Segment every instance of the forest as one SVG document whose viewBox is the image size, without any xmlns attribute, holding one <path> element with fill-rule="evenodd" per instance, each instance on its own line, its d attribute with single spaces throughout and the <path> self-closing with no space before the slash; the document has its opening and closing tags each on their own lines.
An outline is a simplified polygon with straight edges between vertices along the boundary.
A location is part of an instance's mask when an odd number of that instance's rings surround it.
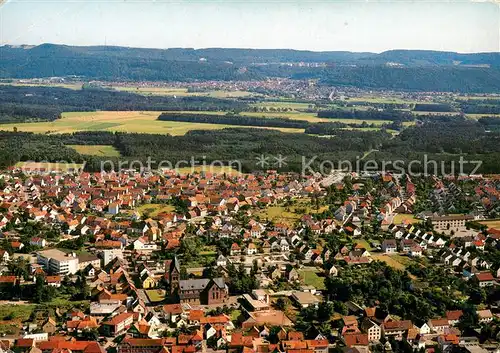
<svg viewBox="0 0 500 353">
<path fill-rule="evenodd" d="M 17 132 L 0 132 L 0 167 L 10 166 L 19 161 L 65 161 L 79 163 L 86 162 L 85 169 L 91 171 L 101 170 L 101 161 L 110 160 L 118 167 L 118 159 L 123 161 L 138 160 L 145 164 L 148 157 L 157 162 L 164 160 L 174 163 L 181 161 L 190 161 L 192 157 L 200 163 L 204 161 L 208 164 L 214 161 L 222 161 L 227 164 L 236 160 L 240 162 L 243 171 L 248 172 L 275 167 L 273 157 L 280 154 L 286 157 L 286 164 L 282 165 L 280 170 L 301 172 L 304 161 L 311 161 L 310 168 L 317 170 L 323 161 L 339 162 L 348 161 L 362 168 L 367 163 L 377 162 L 379 166 L 385 161 L 388 170 L 395 168 L 397 160 L 406 165 L 411 161 L 433 160 L 444 165 L 447 173 L 452 164 L 457 164 L 461 155 L 470 161 L 482 161 L 482 167 L 475 173 L 499 173 L 500 143 L 500 132 L 487 132 L 481 123 L 470 121 L 457 121 L 450 123 L 425 123 L 404 129 L 399 135 L 393 136 L 383 130 L 367 131 L 340 129 L 327 130 L 328 138 L 318 137 L 302 133 L 285 133 L 274 130 L 251 128 L 229 128 L 218 130 L 196 130 L 180 136 L 101 132 L 82 132 L 70 134 L 43 135 Z M 119 151 L 122 157 L 110 157 L 82 156 L 66 145 L 112 145 Z M 262 156 L 268 157 L 268 165 L 258 165 L 256 158 Z M 476 165 L 464 165 L 464 172 L 471 172 Z M 413 166 L 415 172 L 422 171 L 422 164 Z M 360 157 L 370 151 L 370 158 L 366 160 Z M 328 126 L 335 123 L 324 123 Z"/>
<path fill-rule="evenodd" d="M 99 89 L 87 88 L 76 90 L 54 87 L 37 87 L 0 85 L 0 118 L 2 122 L 13 121 L 23 122 L 30 119 L 43 120 L 52 120 L 63 111 L 93 111 L 97 110 L 120 111 L 170 111 L 193 110 L 214 111 L 241 110 L 248 108 L 246 103 L 235 100 L 193 96 L 189 97 L 157 96 L 147 96 L 131 93 Z"/>
<path fill-rule="evenodd" d="M 57 107 L 48 106 L 32 104 L 20 104 L 2 103 L 0 106 L 0 123 L 26 122 L 45 121 L 52 121 L 59 118 L 61 116 L 62 110 Z"/>
<path fill-rule="evenodd" d="M 0 48 L 1 63 L 0 68 L 0 79 L 78 76 L 86 80 L 149 81 L 239 80 L 252 80 L 273 77 L 284 77 L 302 79 L 316 78 L 327 85 L 400 90 L 462 92 L 500 92 L 500 55 L 493 53 L 463 54 L 426 51 L 389 51 L 381 54 L 340 52 L 317 52 L 286 50 L 216 49 L 170 49 L 166 50 L 110 47 L 76 47 L 48 44 L 31 48 L 4 46 Z M 323 63 L 318 67 L 289 66 L 290 62 L 304 62 Z M 455 61 L 484 66 L 478 67 L 454 65 Z M 396 67 L 386 66 L 387 61 L 399 63 Z"/>
<path fill-rule="evenodd" d="M 297 120 L 286 118 L 275 117 L 271 118 L 265 117 L 259 117 L 230 114 L 223 115 L 203 114 L 192 114 L 184 113 L 180 114 L 170 113 L 162 113 L 158 118 L 158 120 L 165 121 L 173 121 L 188 122 L 201 123 L 222 124 L 247 126 L 293 128 L 306 128 L 311 124 L 307 121 L 303 120 Z"/>
<path fill-rule="evenodd" d="M 194 114 L 184 113 L 180 114 L 172 113 L 162 113 L 157 120 L 168 121 L 174 121 L 200 123 L 221 124 L 244 126 L 269 127 L 286 128 L 294 128 L 305 129 L 305 133 L 310 134 L 314 134 L 329 135 L 334 134 L 336 129 L 349 128 L 375 128 L 375 124 L 368 124 L 367 122 L 357 123 L 332 122 L 330 123 L 312 123 L 304 120 L 300 120 L 278 117 L 263 117 L 247 116 L 239 114 L 233 114 L 229 113 L 225 115 L 201 114 Z"/>
<path fill-rule="evenodd" d="M 402 121 L 413 121 L 414 117 L 411 112 L 395 110 L 390 109 L 381 111 L 377 109 L 359 110 L 353 110 L 355 109 L 348 110 L 337 109 L 333 110 L 329 110 L 319 111 L 317 115 L 319 118 L 344 119 L 369 120 L 379 120 Z"/>
</svg>

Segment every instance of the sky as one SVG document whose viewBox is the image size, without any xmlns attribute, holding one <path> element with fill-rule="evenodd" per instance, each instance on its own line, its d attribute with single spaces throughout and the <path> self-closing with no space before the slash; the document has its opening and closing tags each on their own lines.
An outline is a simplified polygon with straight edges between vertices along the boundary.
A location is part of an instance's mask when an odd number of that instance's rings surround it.
<svg viewBox="0 0 500 353">
<path fill-rule="evenodd" d="M 344 50 L 362 52 L 380 52 L 392 49 L 423 49 L 466 52 L 500 52 L 500 0 L 359 0 L 214 0 L 0 0 L 0 43 L 13 45 L 51 43 L 77 45 L 111 45 L 135 47 L 164 48 L 180 47 L 199 48 L 219 47 L 238 48 L 284 48 L 326 51 Z"/>
</svg>

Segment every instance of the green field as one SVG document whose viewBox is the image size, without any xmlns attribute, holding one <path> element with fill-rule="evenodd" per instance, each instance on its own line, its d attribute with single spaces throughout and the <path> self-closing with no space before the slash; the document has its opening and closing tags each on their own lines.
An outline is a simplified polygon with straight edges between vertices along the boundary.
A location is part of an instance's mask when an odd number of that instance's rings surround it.
<svg viewBox="0 0 500 353">
<path fill-rule="evenodd" d="M 149 217 L 156 217 L 158 214 L 163 213 L 169 213 L 174 211 L 175 207 L 170 205 L 164 204 L 144 204 L 136 208 L 137 212 L 142 215 L 145 215 Z"/>
<path fill-rule="evenodd" d="M 323 290 L 325 289 L 324 278 L 319 276 L 318 276 L 316 268 L 304 268 L 300 270 L 299 271 L 299 275 L 304 284 L 313 286 L 317 289 L 319 290 Z"/>
<path fill-rule="evenodd" d="M 189 92 L 188 88 L 178 87 L 148 87 L 126 86 L 110 86 L 108 87 L 116 90 L 145 95 L 168 96 L 176 96 L 180 97 L 191 96 L 202 96 L 216 98 L 235 98 L 255 96 L 262 96 L 251 92 L 244 91 L 212 90 L 203 91 L 195 92 Z"/>
<path fill-rule="evenodd" d="M 66 145 L 75 150 L 79 153 L 83 155 L 108 156 L 109 157 L 120 157 L 120 153 L 114 146 L 106 145 Z"/>
<path fill-rule="evenodd" d="M 329 206 L 321 206 L 318 211 L 314 208 L 312 206 L 309 198 L 304 198 L 296 201 L 296 203 L 290 206 L 276 205 L 269 206 L 259 210 L 255 213 L 262 221 L 267 219 L 272 221 L 275 223 L 283 223 L 289 225 L 293 225 L 305 214 L 321 213 L 326 210 Z"/>
<path fill-rule="evenodd" d="M 403 222 L 404 221 L 406 221 L 413 224 L 413 223 L 417 223 L 420 221 L 413 216 L 415 215 L 407 214 L 398 214 L 394 217 L 393 222 L 395 224 L 399 224 Z"/>
<path fill-rule="evenodd" d="M 62 83 L 28 83 L 18 82 L 6 83 L 0 82 L 0 85 L 7 85 L 25 87 L 54 87 L 65 88 L 75 90 L 81 90 L 82 88 L 83 83 L 82 82 Z"/>
<path fill-rule="evenodd" d="M 20 131 L 24 131 L 38 133 L 71 133 L 79 131 L 109 131 L 130 132 L 160 134 L 182 135 L 191 130 L 215 130 L 232 127 L 245 127 L 239 126 L 220 124 L 211 124 L 165 121 L 160 121 L 156 118 L 162 113 L 149 111 L 142 112 L 138 111 L 100 111 L 98 112 L 67 112 L 62 114 L 62 118 L 51 122 L 44 122 L 13 124 L 0 124 L 0 130 L 14 130 L 15 127 Z M 304 132 L 304 129 L 286 128 L 268 128 L 285 132 L 298 133 Z"/>
<path fill-rule="evenodd" d="M 19 162 L 15 164 L 15 167 L 20 168 L 26 171 L 41 170 L 43 169 L 45 172 L 54 171 L 75 171 L 83 168 L 83 164 L 71 163 L 56 163 L 34 162 Z"/>
<path fill-rule="evenodd" d="M 485 225 L 489 228 L 491 228 L 500 229 L 500 220 L 491 220 L 487 221 L 481 221 L 478 223 Z"/>
<path fill-rule="evenodd" d="M 28 304 L 30 305 L 20 304 L 17 305 L 10 304 L 6 305 L 0 305 L 0 334 L 18 335 L 19 331 L 22 326 L 22 322 L 27 321 L 30 317 L 33 311 L 36 307 L 36 305 Z"/>
<path fill-rule="evenodd" d="M 145 290 L 145 292 L 150 301 L 154 303 L 163 301 L 165 299 L 166 291 L 161 289 L 154 289 L 152 290 Z"/>
</svg>

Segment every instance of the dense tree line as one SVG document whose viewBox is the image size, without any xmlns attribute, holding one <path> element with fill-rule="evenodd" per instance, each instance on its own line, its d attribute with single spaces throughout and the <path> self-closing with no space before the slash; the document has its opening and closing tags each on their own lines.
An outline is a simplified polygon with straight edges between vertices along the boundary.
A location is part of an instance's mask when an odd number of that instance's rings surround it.
<svg viewBox="0 0 500 353">
<path fill-rule="evenodd" d="M 392 151 L 396 152 L 401 150 L 418 151 L 432 153 L 441 153 L 458 154 L 462 153 L 471 154 L 484 154 L 494 152 L 500 152 L 500 133 L 493 132 L 487 133 L 482 125 L 475 121 L 460 121 L 443 123 L 437 122 L 428 122 L 420 126 L 411 127 L 402 131 L 397 138 L 391 140 L 386 142 L 383 147 L 383 151 Z"/>
<path fill-rule="evenodd" d="M 200 164 L 218 161 L 228 165 L 232 161 L 239 161 L 242 170 L 247 172 L 271 168 L 301 172 L 304 162 L 317 172 L 322 161 L 331 161 L 336 168 L 339 161 L 350 161 L 353 167 L 358 160 L 361 168 L 369 161 L 360 159 L 367 151 L 374 150 L 370 154 L 370 161 L 392 161 L 401 161 L 406 165 L 413 160 L 422 161 L 426 158 L 446 165 L 457 164 L 460 154 L 468 160 L 480 160 L 484 163 L 478 173 L 499 173 L 498 159 L 500 155 L 500 132 L 487 132 L 479 122 L 459 120 L 451 123 L 436 123 L 428 122 L 404 129 L 399 135 L 393 136 L 383 130 L 366 131 L 332 128 L 337 123 L 325 123 L 329 130 L 315 132 L 329 134 L 328 139 L 302 133 L 285 133 L 273 130 L 253 128 L 232 128 L 217 130 L 195 130 L 181 136 L 100 132 L 81 132 L 77 133 L 44 135 L 16 132 L 0 132 L 0 167 L 12 166 L 19 161 L 64 161 L 78 163 L 86 162 L 85 168 L 90 171 L 100 170 L 102 160 L 111 161 L 104 168 L 119 167 L 118 161 L 140 160 L 146 167 L 148 156 L 157 163 L 150 166 L 157 169 L 159 161 L 168 161 L 173 164 L 185 160 L 181 166 L 189 166 L 193 157 Z M 88 145 L 113 145 L 123 157 L 82 156 L 66 145 Z M 285 156 L 285 163 L 278 167 L 275 157 L 279 155 Z M 421 171 L 423 165 L 413 165 L 412 171 Z M 472 171 L 474 165 L 466 165 L 465 171 Z M 392 162 L 385 165 L 388 170 L 395 166 Z M 257 163 L 262 156 L 266 159 L 264 164 Z"/>
<path fill-rule="evenodd" d="M 334 110 L 327 110 L 318 112 L 317 116 L 320 118 L 352 119 L 361 120 L 379 120 L 402 121 L 413 121 L 414 117 L 411 112 L 396 110 L 387 110 L 369 109 L 365 111 L 361 110 L 347 110 L 338 109 Z"/>
<path fill-rule="evenodd" d="M 461 109 L 464 113 L 471 114 L 500 114 L 500 100 L 496 99 L 471 99 L 464 101 L 460 102 Z"/>
<path fill-rule="evenodd" d="M 306 128 L 312 124 L 304 120 L 295 120 L 287 118 L 273 117 L 274 118 L 249 116 L 241 115 L 224 115 L 202 114 L 188 114 L 162 113 L 157 120 L 201 123 L 220 124 L 250 126 L 267 127 L 296 128 Z"/>
<path fill-rule="evenodd" d="M 451 112 L 455 111 L 453 107 L 449 104 L 440 103 L 442 104 L 434 103 L 417 103 L 416 105 L 415 103 L 414 111 L 433 112 Z"/>
<path fill-rule="evenodd" d="M 360 65 L 355 67 L 329 67 L 324 69 L 310 70 L 305 77 L 312 78 L 319 78 L 323 84 L 335 86 L 351 86 L 363 88 L 387 89 L 411 91 L 468 92 L 466 93 L 500 92 L 500 70 L 496 68 L 439 66 L 397 67 L 397 68 L 379 65 L 374 66 L 370 65 L 364 66 Z"/>
<path fill-rule="evenodd" d="M 36 87 L 0 85 L 0 112 L 5 111 L 34 112 L 31 116 L 43 120 L 52 120 L 54 115 L 64 111 L 91 111 L 98 110 L 121 111 L 154 111 L 207 110 L 211 111 L 242 110 L 247 109 L 247 104 L 234 100 L 203 97 L 146 96 L 125 92 L 90 89 L 74 90 L 55 87 Z"/>
<path fill-rule="evenodd" d="M 5 103 L 0 105 L 0 123 L 13 123 L 22 122 L 45 121 L 52 121 L 60 117 L 62 111 L 56 107 L 49 107 L 41 105 L 25 104 L 20 105 L 16 104 Z"/>
<path fill-rule="evenodd" d="M 364 121 L 361 123 L 348 123 L 348 124 L 338 121 L 333 122 L 325 122 L 310 124 L 305 130 L 305 134 L 329 135 L 334 135 L 338 133 L 338 129 L 353 128 L 379 128 L 381 127 L 374 124 L 369 124 Z M 386 128 L 395 127 L 393 126 L 387 125 Z"/>
<path fill-rule="evenodd" d="M 359 123 L 346 123 L 342 122 L 322 123 L 312 123 L 304 120 L 300 120 L 278 117 L 258 117 L 235 114 L 221 115 L 206 114 L 172 113 L 162 113 L 157 120 L 168 121 L 174 121 L 200 123 L 221 124 L 247 126 L 266 127 L 289 128 L 300 128 L 305 129 L 305 133 L 310 134 L 317 134 L 326 135 L 333 134 L 335 129 L 348 128 L 374 128 L 375 124 L 368 124 L 367 122 Z"/>
</svg>

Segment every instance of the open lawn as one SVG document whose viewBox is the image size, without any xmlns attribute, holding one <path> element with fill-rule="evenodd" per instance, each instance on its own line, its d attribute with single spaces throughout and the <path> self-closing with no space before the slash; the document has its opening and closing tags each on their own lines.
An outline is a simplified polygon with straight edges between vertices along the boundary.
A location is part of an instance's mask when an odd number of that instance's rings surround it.
<svg viewBox="0 0 500 353">
<path fill-rule="evenodd" d="M 14 320 L 20 322 L 25 321 L 29 319 L 33 311 L 37 306 L 33 304 L 6 304 L 4 305 L 0 305 L 0 320 Z"/>
<path fill-rule="evenodd" d="M 67 146 L 75 150 L 79 153 L 83 155 L 108 156 L 109 157 L 120 157 L 120 153 L 114 146 L 108 145 L 69 145 Z"/>
<path fill-rule="evenodd" d="M 415 215 L 407 214 L 398 214 L 394 217 L 393 222 L 395 224 L 400 224 L 403 222 L 408 222 L 412 224 L 414 223 L 418 223 L 420 221 L 413 216 Z"/>
<path fill-rule="evenodd" d="M 145 292 L 148 297 L 150 301 L 154 303 L 163 301 L 165 299 L 166 291 L 161 289 L 155 289 L 151 290 L 145 290 Z"/>
<path fill-rule="evenodd" d="M 321 206 L 318 210 L 313 207 L 309 198 L 305 198 L 303 199 L 299 199 L 293 204 L 289 206 L 279 205 L 274 205 L 266 207 L 256 212 L 256 215 L 260 217 L 261 220 L 265 220 L 267 219 L 272 221 L 275 223 L 283 223 L 289 225 L 293 225 L 305 214 L 318 213 L 322 212 L 328 208 L 328 206 Z"/>
<path fill-rule="evenodd" d="M 36 307 L 36 305 L 28 304 L 7 304 L 3 305 L 0 305 L 0 334 L 13 335 L 18 335 L 19 331 L 22 326 L 22 322 L 27 321 L 30 317 L 33 311 Z"/>
<path fill-rule="evenodd" d="M 407 256 L 403 256 L 398 254 L 391 255 L 379 254 L 374 254 L 372 253 L 371 255 L 374 260 L 376 260 L 384 262 L 388 265 L 396 269 L 401 270 L 405 270 L 407 266 L 413 263 L 416 264 L 417 262 L 416 260 L 411 258 Z M 413 275 L 409 275 L 411 279 L 415 279 L 417 278 Z"/>
<path fill-rule="evenodd" d="M 372 258 L 375 260 L 384 262 L 388 265 L 396 269 L 403 270 L 406 268 L 406 265 L 400 262 L 400 257 L 399 255 L 395 255 L 375 254 L 371 254 Z"/>
<path fill-rule="evenodd" d="M 317 289 L 319 290 L 323 290 L 326 288 L 324 282 L 324 277 L 320 277 L 317 273 L 319 271 L 315 268 L 308 268 L 306 267 L 298 271 L 301 279 L 304 283 L 305 285 L 309 285 L 313 286 Z"/>
<path fill-rule="evenodd" d="M 165 212 L 166 213 L 173 212 L 175 209 L 175 207 L 170 205 L 164 204 L 143 204 L 136 208 L 136 209 L 141 215 L 149 217 L 154 217 L 161 213 Z"/>
<path fill-rule="evenodd" d="M 130 132 L 160 134 L 182 135 L 191 130 L 215 130 L 232 127 L 246 127 L 221 124 L 210 124 L 183 122 L 163 121 L 156 120 L 162 112 L 142 111 L 100 111 L 98 112 L 66 112 L 62 114 L 62 118 L 51 122 L 42 122 L 14 124 L 0 124 L 0 130 L 13 130 L 15 126 L 19 131 L 24 131 L 38 133 L 70 133 L 80 131 L 109 131 Z M 304 129 L 284 128 L 268 128 L 285 132 L 298 133 L 304 132 Z"/>
</svg>

